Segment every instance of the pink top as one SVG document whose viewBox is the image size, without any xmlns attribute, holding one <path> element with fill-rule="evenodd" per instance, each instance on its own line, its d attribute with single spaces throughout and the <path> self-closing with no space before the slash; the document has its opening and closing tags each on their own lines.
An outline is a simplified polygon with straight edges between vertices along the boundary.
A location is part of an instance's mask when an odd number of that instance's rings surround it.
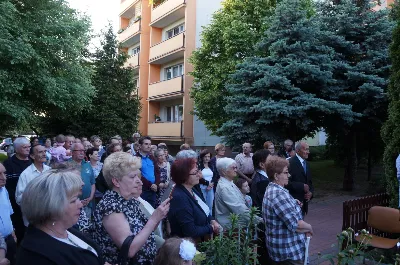
<svg viewBox="0 0 400 265">
<path fill-rule="evenodd" d="M 60 163 L 62 163 L 70 159 L 71 157 L 67 155 L 66 149 L 63 147 L 63 143 L 57 143 L 58 146 L 56 148 L 52 148 L 50 151 L 51 157 L 51 162 Z"/>
</svg>

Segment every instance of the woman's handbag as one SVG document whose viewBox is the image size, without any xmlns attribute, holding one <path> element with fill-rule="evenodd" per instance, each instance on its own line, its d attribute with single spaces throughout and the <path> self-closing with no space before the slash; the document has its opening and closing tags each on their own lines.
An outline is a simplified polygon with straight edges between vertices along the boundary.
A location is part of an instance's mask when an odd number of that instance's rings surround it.
<svg viewBox="0 0 400 265">
<path fill-rule="evenodd" d="M 120 252 L 118 258 L 118 265 L 132 265 L 137 264 L 134 256 L 130 262 L 128 262 L 129 258 L 128 257 L 130 246 L 135 236 L 133 235 L 129 235 L 124 241 L 121 247 Z"/>
</svg>

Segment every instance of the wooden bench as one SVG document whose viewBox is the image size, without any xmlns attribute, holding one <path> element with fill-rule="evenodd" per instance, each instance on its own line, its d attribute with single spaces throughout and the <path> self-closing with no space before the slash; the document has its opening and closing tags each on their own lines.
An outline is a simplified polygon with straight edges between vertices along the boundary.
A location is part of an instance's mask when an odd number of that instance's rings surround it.
<svg viewBox="0 0 400 265">
<path fill-rule="evenodd" d="M 359 198 L 343 202 L 343 219 L 342 230 L 345 230 L 350 227 L 357 233 L 363 229 L 366 229 L 371 234 L 380 236 L 384 237 L 388 237 L 393 236 L 386 233 L 382 232 L 376 229 L 369 227 L 367 223 L 368 217 L 368 212 L 371 207 L 376 206 L 389 206 L 389 202 L 390 200 L 389 195 L 385 193 L 380 193 L 382 194 L 378 194 Z"/>
</svg>

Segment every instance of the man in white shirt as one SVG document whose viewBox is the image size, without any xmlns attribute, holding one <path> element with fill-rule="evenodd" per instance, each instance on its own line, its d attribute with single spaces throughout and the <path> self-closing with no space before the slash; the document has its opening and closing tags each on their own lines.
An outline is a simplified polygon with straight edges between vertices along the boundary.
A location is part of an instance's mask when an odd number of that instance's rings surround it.
<svg viewBox="0 0 400 265">
<path fill-rule="evenodd" d="M 50 167 L 44 164 L 46 161 L 46 151 L 45 147 L 40 145 L 36 145 L 31 147 L 30 152 L 30 157 L 34 162 L 29 166 L 22 172 L 20 176 L 17 184 L 15 196 L 17 204 L 20 205 L 24 191 L 29 182 L 35 178 L 39 176 L 44 172 L 51 169 Z M 28 222 L 23 217 L 25 226 L 28 226 Z"/>
<path fill-rule="evenodd" d="M 237 165 L 237 173 L 239 176 L 247 181 L 249 185 L 251 185 L 252 177 L 252 176 L 254 172 L 254 168 L 252 159 L 253 153 L 251 153 L 252 148 L 250 143 L 243 143 L 242 148 L 243 152 L 239 154 L 235 157 L 235 161 Z"/>
</svg>

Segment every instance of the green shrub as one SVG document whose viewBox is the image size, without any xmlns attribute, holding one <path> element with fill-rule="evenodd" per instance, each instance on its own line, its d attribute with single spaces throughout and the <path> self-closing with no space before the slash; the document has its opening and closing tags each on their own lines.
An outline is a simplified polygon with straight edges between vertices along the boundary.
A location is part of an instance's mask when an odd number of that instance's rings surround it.
<svg viewBox="0 0 400 265">
<path fill-rule="evenodd" d="M 7 158 L 7 155 L 2 153 L 0 153 L 0 162 L 4 162 Z"/>
</svg>

